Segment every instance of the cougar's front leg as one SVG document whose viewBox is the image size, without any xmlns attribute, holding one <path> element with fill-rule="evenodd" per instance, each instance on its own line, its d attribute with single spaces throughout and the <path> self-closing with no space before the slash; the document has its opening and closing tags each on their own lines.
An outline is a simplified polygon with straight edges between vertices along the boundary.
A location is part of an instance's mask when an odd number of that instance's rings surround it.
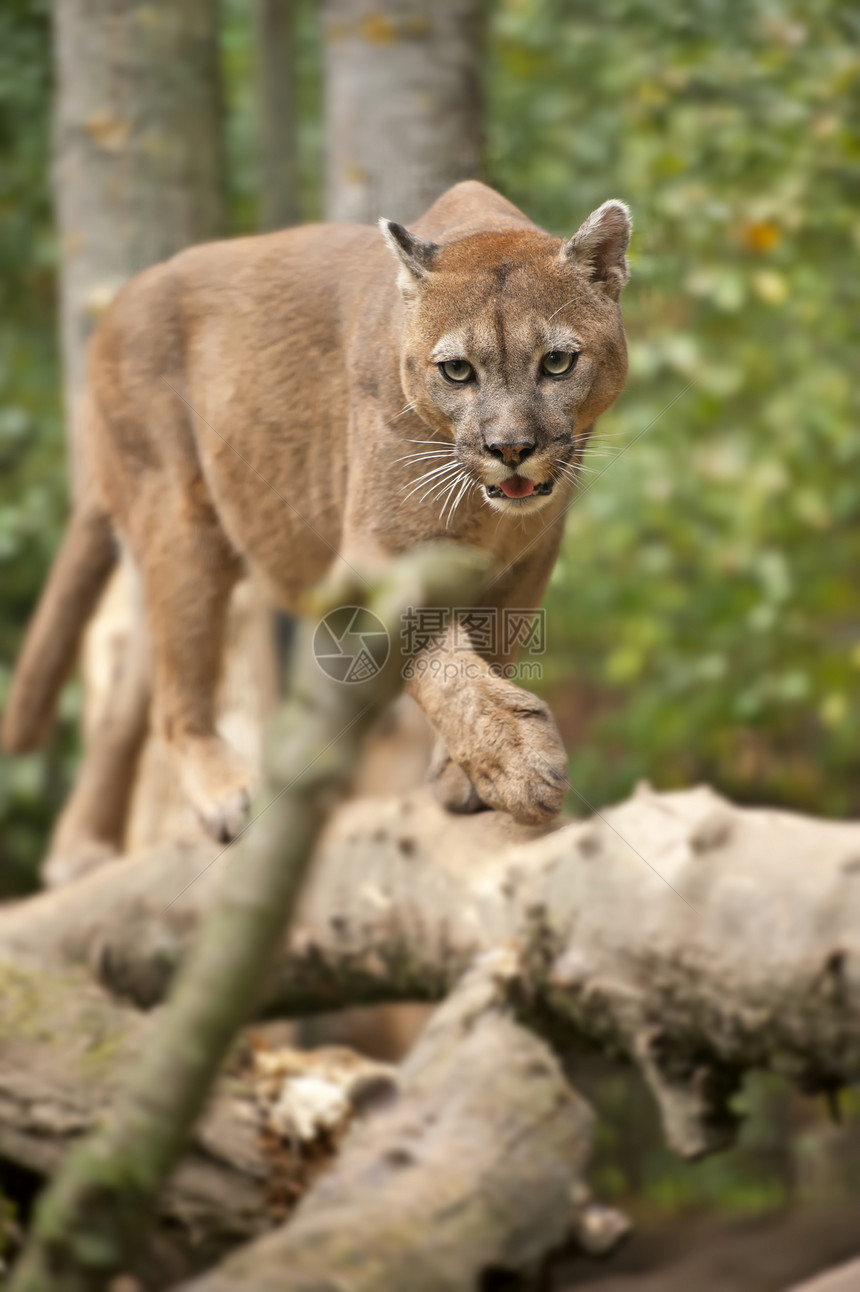
<svg viewBox="0 0 860 1292">
<path fill-rule="evenodd" d="M 496 675 L 458 627 L 454 626 L 416 657 L 408 671 L 407 690 L 419 702 L 447 747 L 437 749 L 433 770 L 441 800 L 453 810 L 471 811 L 482 805 L 510 813 L 516 820 L 528 824 L 544 824 L 560 811 L 567 786 L 567 757 L 549 708 L 539 698 Z"/>
<path fill-rule="evenodd" d="M 493 672 L 492 662 L 505 663 L 509 657 L 501 653 L 495 661 L 482 658 L 460 626 L 453 623 L 441 637 L 404 664 L 405 689 L 423 709 L 444 744 L 438 744 L 430 773 L 439 797 L 450 810 L 468 812 L 483 806 L 510 813 L 517 821 L 528 824 L 545 824 L 560 811 L 567 787 L 567 758 L 562 741 L 546 703 Z M 496 609 L 534 606 L 541 598 L 559 549 L 563 520 L 559 519 L 522 559 L 506 567 L 495 581 L 493 603 Z M 343 552 L 356 569 L 372 568 L 371 561 L 383 565 L 398 549 L 388 533 L 378 534 L 357 515 L 346 525 Z M 359 499 L 371 491 L 354 490 Z"/>
</svg>

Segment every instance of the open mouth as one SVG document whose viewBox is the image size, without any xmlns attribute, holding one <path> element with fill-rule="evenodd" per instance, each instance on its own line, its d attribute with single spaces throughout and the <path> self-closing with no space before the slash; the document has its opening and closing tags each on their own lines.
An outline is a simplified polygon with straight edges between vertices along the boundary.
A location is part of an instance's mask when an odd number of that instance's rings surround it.
<svg viewBox="0 0 860 1292">
<path fill-rule="evenodd" d="M 552 493 L 554 483 L 552 479 L 539 483 L 535 482 L 522 476 L 515 474 L 506 478 L 497 485 L 485 485 L 486 494 L 490 498 L 505 498 L 514 500 L 537 496 L 546 496 Z"/>
</svg>

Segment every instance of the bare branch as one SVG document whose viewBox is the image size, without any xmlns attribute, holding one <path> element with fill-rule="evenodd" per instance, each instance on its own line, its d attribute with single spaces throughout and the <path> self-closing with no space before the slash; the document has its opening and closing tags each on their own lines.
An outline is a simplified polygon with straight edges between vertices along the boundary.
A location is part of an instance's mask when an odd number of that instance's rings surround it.
<svg viewBox="0 0 860 1292">
<path fill-rule="evenodd" d="M 103 1125 L 71 1153 L 40 1203 L 28 1245 L 12 1279 L 14 1292 L 80 1292 L 101 1287 L 140 1243 L 160 1191 L 181 1154 L 232 1039 L 254 1004 L 270 957 L 291 914 L 315 841 L 334 802 L 348 784 L 376 704 L 394 696 L 400 684 L 399 656 L 394 652 L 387 666 L 363 686 L 322 685 L 321 678 L 297 672 L 291 699 L 276 723 L 269 766 L 270 780 L 252 812 L 252 825 L 221 877 L 218 895 L 166 1007 Z M 486 561 L 454 547 L 447 553 L 417 550 L 391 567 L 373 591 L 371 606 L 396 640 L 403 613 L 411 605 L 456 604 L 477 594 L 486 572 Z M 322 610 L 341 605 L 341 589 L 331 589 Z M 313 660 L 310 648 L 300 658 Z"/>
</svg>

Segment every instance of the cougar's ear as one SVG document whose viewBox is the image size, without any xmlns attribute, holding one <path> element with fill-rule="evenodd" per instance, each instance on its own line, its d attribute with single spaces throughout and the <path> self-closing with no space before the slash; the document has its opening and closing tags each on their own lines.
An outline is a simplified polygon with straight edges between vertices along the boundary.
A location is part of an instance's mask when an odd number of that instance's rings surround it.
<svg viewBox="0 0 860 1292">
<path fill-rule="evenodd" d="M 399 260 L 401 268 L 398 277 L 398 284 L 406 294 L 431 272 L 439 250 L 439 246 L 416 235 L 398 223 L 380 218 L 379 225 L 387 243 Z"/>
<path fill-rule="evenodd" d="M 591 280 L 609 296 L 617 300 L 629 277 L 629 271 L 625 254 L 629 244 L 632 227 L 630 211 L 625 203 L 614 199 L 605 202 L 585 220 L 575 235 L 563 244 L 561 254 L 563 258 L 580 266 L 587 272 Z"/>
</svg>

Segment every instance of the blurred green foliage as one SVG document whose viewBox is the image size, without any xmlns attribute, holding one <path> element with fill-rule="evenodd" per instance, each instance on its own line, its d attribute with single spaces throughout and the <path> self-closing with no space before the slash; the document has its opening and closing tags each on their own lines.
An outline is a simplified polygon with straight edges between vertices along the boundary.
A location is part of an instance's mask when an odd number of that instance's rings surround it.
<svg viewBox="0 0 860 1292">
<path fill-rule="evenodd" d="M 226 105 L 225 129 L 231 228 L 235 234 L 256 232 L 259 223 L 260 159 L 257 141 L 259 110 L 256 88 L 256 35 L 247 3 L 242 0 L 222 0 L 222 64 Z M 315 0 L 293 0 L 295 65 L 294 71 L 295 119 L 299 187 L 298 206 L 303 221 L 320 221 L 323 217 L 323 159 L 324 147 L 323 88 L 321 72 L 322 34 Z"/>
<path fill-rule="evenodd" d="M 14 653 L 60 535 L 65 515 L 65 453 L 62 432 L 56 330 L 55 272 L 56 252 L 49 193 L 50 78 L 49 11 L 47 0 L 8 0 L 0 10 L 0 706 L 2 710 Z M 69 783 L 74 745 L 74 723 L 66 719 L 48 753 L 12 759 L 0 753 L 0 892 L 17 890 L 31 882 L 33 869 L 44 848 L 45 837 Z M 73 694 L 66 698 L 66 715 L 75 707 Z"/>
<path fill-rule="evenodd" d="M 548 596 L 549 694 L 569 738 L 572 783 L 594 803 L 622 797 L 641 776 L 667 787 L 707 779 L 737 799 L 785 803 L 829 815 L 860 812 L 860 424 L 856 375 L 860 231 L 860 17 L 851 4 L 697 1 L 678 7 L 614 0 L 571 6 L 551 0 L 505 0 L 493 10 L 489 79 L 489 178 L 555 232 L 570 234 L 587 212 L 611 195 L 625 198 L 633 207 L 632 279 L 624 298 L 631 362 L 627 392 L 599 426 L 590 476 L 571 510 L 565 552 Z"/>
<path fill-rule="evenodd" d="M 544 226 L 566 236 L 606 197 L 622 197 L 633 207 L 632 278 L 623 298 L 631 354 L 628 389 L 598 427 L 582 490 L 570 510 L 564 551 L 548 593 L 545 689 L 571 749 L 570 783 L 593 805 L 623 798 L 643 776 L 664 788 L 706 779 L 737 800 L 778 803 L 832 815 L 860 814 L 860 400 L 855 376 L 860 298 L 860 17 L 849 4 L 698 0 L 679 7 L 615 0 L 569 5 L 557 0 L 503 0 L 492 8 L 488 85 L 488 178 Z M 590 1093 L 602 1118 L 594 1180 L 598 1192 L 645 1213 L 701 1204 L 760 1211 L 796 1198 L 857 1187 L 857 1101 L 845 1108 L 855 1136 L 845 1164 L 832 1161 L 820 1109 L 768 1076 L 751 1079 L 738 1103 L 749 1115 L 737 1149 L 696 1164 L 683 1164 L 665 1148 L 648 1094 L 628 1073 L 603 1065 Z M 571 793 L 569 811 L 584 814 L 583 800 Z"/>
<path fill-rule="evenodd" d="M 818 1202 L 855 1195 L 860 1185 L 860 1100 L 856 1091 L 847 1091 L 840 1099 L 841 1128 L 830 1122 L 823 1101 L 799 1094 L 784 1078 L 771 1073 L 751 1072 L 732 1104 L 742 1120 L 737 1142 L 731 1149 L 688 1163 L 668 1149 L 652 1098 L 639 1077 L 630 1070 L 595 1056 L 581 1055 L 576 1064 L 576 1087 L 587 1097 L 599 1119 L 591 1181 L 598 1196 L 632 1211 L 643 1223 L 692 1208 L 715 1208 L 742 1213 L 770 1212 L 797 1201 Z"/>
</svg>

